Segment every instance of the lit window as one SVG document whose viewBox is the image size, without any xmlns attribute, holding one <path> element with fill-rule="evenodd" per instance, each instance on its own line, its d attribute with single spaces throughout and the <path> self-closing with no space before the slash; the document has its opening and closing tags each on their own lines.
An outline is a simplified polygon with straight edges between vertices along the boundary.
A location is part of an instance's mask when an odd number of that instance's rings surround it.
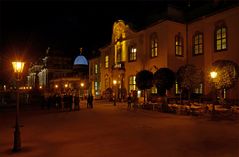
<svg viewBox="0 0 239 157">
<path fill-rule="evenodd" d="M 202 82 L 199 86 L 199 87 L 194 89 L 194 93 L 199 94 L 203 94 L 203 86 Z"/>
<path fill-rule="evenodd" d="M 95 64 L 95 74 L 98 74 L 98 64 Z"/>
<path fill-rule="evenodd" d="M 120 63 L 121 61 L 121 57 L 122 49 L 121 45 L 118 45 L 117 50 L 117 60 L 116 58 L 117 63 Z"/>
<path fill-rule="evenodd" d="M 225 88 L 224 90 L 223 88 L 223 98 L 226 99 L 226 93 L 227 93 Z"/>
<path fill-rule="evenodd" d="M 150 38 L 151 44 L 151 57 L 156 57 L 158 54 L 158 39 L 156 34 L 155 33 L 151 35 L 151 40 Z"/>
<path fill-rule="evenodd" d="M 196 55 L 203 54 L 203 34 L 202 33 L 199 33 L 195 34 L 195 35 L 193 39 L 193 54 Z"/>
<path fill-rule="evenodd" d="M 176 80 L 175 87 L 175 94 L 180 94 L 180 91 L 178 82 Z"/>
<path fill-rule="evenodd" d="M 175 36 L 175 52 L 176 56 L 183 56 L 183 39 L 180 33 L 179 34 Z"/>
<path fill-rule="evenodd" d="M 215 33 L 215 41 L 216 51 L 219 51 L 227 49 L 227 30 L 225 26 L 220 26 L 222 27 L 217 27 Z"/>
<path fill-rule="evenodd" d="M 157 90 L 156 86 L 153 86 L 151 89 L 151 93 L 153 94 L 157 94 Z"/>
<path fill-rule="evenodd" d="M 94 85 L 95 95 L 100 95 L 100 83 L 96 81 L 95 80 Z"/>
<path fill-rule="evenodd" d="M 129 79 L 129 92 L 136 90 L 136 76 L 130 76 Z"/>
<path fill-rule="evenodd" d="M 136 47 L 132 46 L 129 48 L 129 61 L 136 61 L 137 54 L 137 50 Z"/>
<path fill-rule="evenodd" d="M 108 68 L 109 66 L 109 56 L 105 56 L 105 68 Z"/>
</svg>

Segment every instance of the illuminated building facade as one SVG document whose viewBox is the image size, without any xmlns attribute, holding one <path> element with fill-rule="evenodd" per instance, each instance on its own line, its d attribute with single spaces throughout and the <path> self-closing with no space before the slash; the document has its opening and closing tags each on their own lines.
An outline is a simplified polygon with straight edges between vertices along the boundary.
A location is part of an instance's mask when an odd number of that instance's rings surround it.
<svg viewBox="0 0 239 157">
<path fill-rule="evenodd" d="M 117 88 L 117 93 L 118 98 L 125 98 L 126 94 L 133 90 L 137 90 L 135 78 L 137 72 L 145 69 L 154 72 L 163 67 L 167 67 L 176 72 L 180 66 L 187 64 L 194 64 L 204 72 L 204 80 L 199 88 L 194 90 L 196 93 L 206 95 L 210 93 L 211 87 L 208 81 L 208 74 L 212 66 L 212 63 L 220 59 L 224 59 L 233 61 L 239 64 L 239 45 L 237 42 L 239 31 L 239 24 L 238 20 L 239 10 L 239 6 L 235 6 L 226 9 L 220 10 L 216 12 L 204 15 L 187 21 L 183 20 L 185 15 L 180 10 L 170 7 L 167 10 L 167 16 L 147 27 L 139 31 L 134 31 L 131 27 L 121 20 L 116 21 L 113 26 L 112 42 L 106 46 L 99 49 L 102 54 L 98 57 L 90 60 L 90 73 L 89 77 L 95 79 L 91 79 L 92 85 L 91 87 L 94 95 L 99 95 L 103 97 L 107 88 Z M 233 98 L 237 98 L 239 94 L 238 82 L 237 85 L 227 93 L 228 97 Z M 168 91 L 168 94 L 173 96 L 178 93 L 178 86 L 176 82 L 174 88 Z M 114 87 L 113 80 L 117 80 L 117 87 Z M 155 86 L 150 90 L 153 94 L 155 91 Z M 98 69 L 98 75 L 94 74 L 95 69 Z M 99 86 L 92 86 L 98 81 Z"/>
<path fill-rule="evenodd" d="M 72 58 L 68 57 L 65 56 L 62 52 L 50 50 L 50 48 L 48 48 L 46 52 L 46 56 L 42 58 L 42 62 L 38 64 L 33 64 L 29 69 L 29 73 L 27 77 L 28 79 L 28 86 L 39 89 L 45 92 L 66 93 L 72 92 L 73 91 L 78 92 L 81 90 L 86 92 L 80 92 L 82 93 L 86 93 L 87 95 L 88 81 L 88 62 L 86 58 L 84 56 L 80 55 L 76 57 L 73 64 Z"/>
</svg>

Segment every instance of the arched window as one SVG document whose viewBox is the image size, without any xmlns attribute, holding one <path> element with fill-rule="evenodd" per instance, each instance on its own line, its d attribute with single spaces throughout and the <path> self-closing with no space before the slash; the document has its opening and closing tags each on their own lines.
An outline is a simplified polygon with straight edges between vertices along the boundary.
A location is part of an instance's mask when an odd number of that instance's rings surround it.
<svg viewBox="0 0 239 157">
<path fill-rule="evenodd" d="M 135 45 L 131 45 L 128 50 L 128 58 L 129 62 L 136 61 L 137 57 L 137 49 Z"/>
<path fill-rule="evenodd" d="M 151 57 L 157 57 L 158 53 L 158 38 L 156 33 L 153 33 L 150 38 L 150 49 Z"/>
<path fill-rule="evenodd" d="M 198 55 L 203 54 L 203 34 L 201 32 L 197 32 L 193 37 L 193 55 Z"/>
<path fill-rule="evenodd" d="M 175 55 L 178 56 L 183 56 L 183 39 L 180 33 L 178 33 L 175 37 Z"/>
<path fill-rule="evenodd" d="M 222 26 L 217 26 L 215 30 L 215 45 L 216 51 L 220 51 L 228 49 L 227 48 L 227 29 L 225 25 L 220 25 Z"/>
</svg>

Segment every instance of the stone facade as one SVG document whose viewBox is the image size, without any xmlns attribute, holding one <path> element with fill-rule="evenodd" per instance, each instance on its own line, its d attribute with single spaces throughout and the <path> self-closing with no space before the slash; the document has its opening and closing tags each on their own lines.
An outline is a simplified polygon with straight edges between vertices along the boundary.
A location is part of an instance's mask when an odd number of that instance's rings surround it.
<svg viewBox="0 0 239 157">
<path fill-rule="evenodd" d="M 99 49 L 101 53 L 100 56 L 91 60 L 89 66 L 90 71 L 89 76 L 92 83 L 92 91 L 95 96 L 96 93 L 92 82 L 99 82 L 100 85 L 97 90 L 97 95 L 103 96 L 107 88 L 115 88 L 119 91 L 118 97 L 122 99 L 125 95 L 124 91 L 129 92 L 136 89 L 135 82 L 134 80 L 136 73 L 144 69 L 154 72 L 158 69 L 163 67 L 167 67 L 176 72 L 180 66 L 187 64 L 194 64 L 204 72 L 204 81 L 197 91 L 199 94 L 208 95 L 210 92 L 211 88 L 208 81 L 208 76 L 212 66 L 212 63 L 220 59 L 224 59 L 231 60 L 239 64 L 239 44 L 237 44 L 237 37 L 239 33 L 239 23 L 238 21 L 239 9 L 238 5 L 233 7 L 229 8 L 205 15 L 186 22 L 169 18 L 165 18 L 139 31 L 135 31 L 123 21 L 121 20 L 116 21 L 113 26 L 112 37 L 112 42 L 106 46 Z M 227 96 L 230 98 L 238 98 L 239 93 L 238 82 L 237 85 L 232 89 L 228 91 Z M 172 12 L 181 17 L 180 11 L 167 9 L 169 14 Z M 99 72 L 96 76 L 93 72 L 97 63 L 100 68 Z M 177 93 L 175 84 L 174 88 L 168 93 L 173 96 Z M 113 84 L 113 80 L 117 80 L 116 88 Z M 217 37 L 220 32 L 222 36 Z M 152 92 L 155 90 L 152 87 Z"/>
</svg>

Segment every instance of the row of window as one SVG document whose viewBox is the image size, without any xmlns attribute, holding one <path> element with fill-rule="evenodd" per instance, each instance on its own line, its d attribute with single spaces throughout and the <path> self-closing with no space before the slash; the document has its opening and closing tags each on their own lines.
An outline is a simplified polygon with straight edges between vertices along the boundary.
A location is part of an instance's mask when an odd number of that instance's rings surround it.
<svg viewBox="0 0 239 157">
<path fill-rule="evenodd" d="M 134 75 L 130 76 L 129 77 L 128 85 L 128 89 L 129 93 L 131 91 L 137 90 L 136 83 L 136 76 Z M 199 87 L 194 89 L 194 93 L 199 94 L 203 94 L 203 84 L 201 83 Z M 178 83 L 176 81 L 175 86 L 175 94 L 180 94 L 180 91 Z M 109 88 L 110 86 L 110 82 L 109 78 L 106 78 L 105 81 L 105 89 Z M 151 88 L 151 93 L 157 93 L 157 89 L 155 86 Z M 96 83 L 95 81 L 95 91 L 99 90 L 99 83 Z"/>
<path fill-rule="evenodd" d="M 226 26 L 222 25 L 223 26 L 216 27 L 215 32 L 214 38 L 215 46 L 215 50 L 218 51 L 226 50 L 227 48 L 227 30 Z M 193 37 L 193 55 L 196 55 L 203 54 L 203 44 L 204 46 L 203 39 L 203 33 L 201 32 L 197 32 Z M 175 36 L 175 55 L 178 56 L 183 56 L 183 38 L 180 33 Z M 155 35 L 151 37 L 151 57 L 156 57 L 158 53 L 158 39 L 156 35 Z"/>
<path fill-rule="evenodd" d="M 215 31 L 215 45 L 216 51 L 220 51 L 228 49 L 227 48 L 227 28 L 224 26 L 219 26 Z M 198 55 L 203 54 L 204 41 L 203 39 L 204 37 L 202 32 L 196 32 L 194 36 L 193 37 L 193 55 Z M 183 56 L 183 38 L 181 34 L 179 32 L 175 37 L 175 55 L 178 56 Z M 151 35 L 151 57 L 157 57 L 158 55 L 158 39 L 156 34 L 155 33 Z M 129 58 L 128 57 L 129 62 L 136 61 L 137 57 L 137 49 L 135 45 L 131 45 L 128 50 L 128 54 Z M 117 52 L 117 63 L 120 63 L 121 61 L 121 54 L 122 48 L 119 46 L 118 45 Z M 105 56 L 105 68 L 108 68 L 109 66 L 109 56 Z"/>
</svg>

